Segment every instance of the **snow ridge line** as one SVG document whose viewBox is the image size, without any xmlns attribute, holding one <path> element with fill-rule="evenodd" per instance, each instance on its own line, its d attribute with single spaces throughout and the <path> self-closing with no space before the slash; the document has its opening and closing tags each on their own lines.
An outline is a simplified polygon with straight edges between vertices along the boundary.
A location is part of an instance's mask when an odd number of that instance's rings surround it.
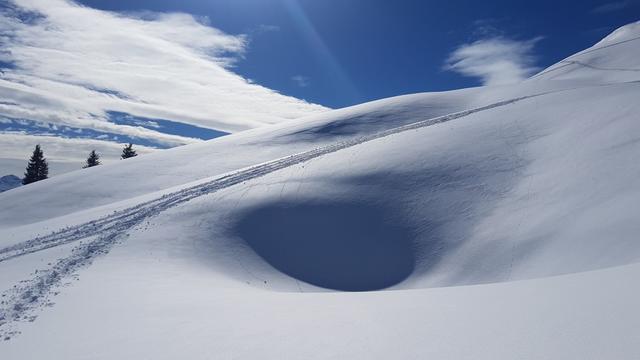
<svg viewBox="0 0 640 360">
<path fill-rule="evenodd" d="M 67 228 L 43 237 L 38 237 L 0 250 L 0 262 L 53 247 L 84 239 L 90 239 L 86 242 L 82 242 L 72 250 L 70 255 L 60 259 L 50 268 L 46 270 L 36 271 L 33 278 L 21 282 L 5 292 L 0 299 L 0 336 L 6 340 L 20 333 L 13 326 L 18 321 L 34 321 L 36 317 L 33 312 L 41 307 L 53 305 L 49 300 L 53 289 L 61 283 L 63 279 L 85 266 L 90 265 L 96 256 L 108 253 L 111 248 L 127 231 L 140 224 L 145 220 L 170 208 L 196 198 L 315 158 L 363 143 L 395 134 L 446 122 L 479 112 L 511 104 L 526 99 L 551 93 L 547 92 L 502 101 L 481 107 L 441 116 L 401 126 L 373 134 L 333 144 L 244 168 L 207 182 L 183 189 L 114 213 L 93 221 Z"/>
</svg>

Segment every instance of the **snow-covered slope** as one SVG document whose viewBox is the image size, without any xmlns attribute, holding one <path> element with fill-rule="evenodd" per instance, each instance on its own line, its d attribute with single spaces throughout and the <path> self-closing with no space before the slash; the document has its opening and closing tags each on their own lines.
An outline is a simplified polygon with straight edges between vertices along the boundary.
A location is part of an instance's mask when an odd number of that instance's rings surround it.
<svg viewBox="0 0 640 360">
<path fill-rule="evenodd" d="M 0 352 L 12 358 L 263 358 L 424 358 L 479 359 L 601 358 L 632 359 L 640 357 L 640 314 L 637 310 L 640 249 L 637 205 L 640 201 L 640 166 L 635 166 L 640 150 L 640 82 L 638 78 L 640 26 L 636 22 L 618 30 L 598 44 L 518 85 L 405 96 L 382 100 L 282 124 L 63 175 L 1 194 L 0 221 L 0 288 L 4 289 L 0 311 L 0 331 L 9 339 L 0 345 Z"/>
<path fill-rule="evenodd" d="M 377 101 L 339 110 L 332 111 L 280 125 L 259 128 L 230 135 L 204 143 L 180 147 L 123 161 L 117 164 L 110 164 L 61 175 L 33 184 L 29 187 L 7 195 L 2 199 L 30 212 L 30 217 L 21 216 L 19 211 L 0 210 L 0 225 L 11 226 L 37 221 L 123 200 L 229 172 L 243 167 L 346 140 L 353 139 L 409 123 L 455 112 L 489 105 L 500 101 L 571 86 L 567 84 L 548 88 L 535 83 L 535 87 L 522 86 L 487 89 L 479 88 L 440 93 L 415 94 Z M 40 207 L 41 203 L 55 203 L 55 207 Z M 30 192 L 39 192 L 38 196 L 24 196 Z M 56 188 L 54 192 L 43 189 Z"/>
<path fill-rule="evenodd" d="M 640 80 L 640 64 L 638 60 L 640 53 L 640 47 L 638 43 L 640 35 L 640 22 L 636 22 L 618 29 L 590 48 L 573 55 L 546 69 L 533 77 L 533 79 L 550 80 L 559 80 L 563 79 L 587 81 L 597 83 L 626 82 Z"/>
</svg>

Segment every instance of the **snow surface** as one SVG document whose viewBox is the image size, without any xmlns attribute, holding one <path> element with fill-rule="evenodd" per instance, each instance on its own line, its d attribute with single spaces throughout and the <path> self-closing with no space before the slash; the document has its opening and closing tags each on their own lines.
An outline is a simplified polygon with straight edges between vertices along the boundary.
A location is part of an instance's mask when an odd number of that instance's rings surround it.
<svg viewBox="0 0 640 360">
<path fill-rule="evenodd" d="M 640 269 L 638 206 L 640 202 L 640 167 L 635 165 L 640 153 L 640 71 L 640 22 L 621 28 L 597 44 L 519 84 L 396 97 L 237 134 L 54 177 L 0 195 L 0 289 L 4 289 L 0 306 L 0 353 L 11 359 L 46 358 L 83 359 L 341 358 L 540 359 L 640 359 L 640 292 L 636 287 Z"/>
</svg>

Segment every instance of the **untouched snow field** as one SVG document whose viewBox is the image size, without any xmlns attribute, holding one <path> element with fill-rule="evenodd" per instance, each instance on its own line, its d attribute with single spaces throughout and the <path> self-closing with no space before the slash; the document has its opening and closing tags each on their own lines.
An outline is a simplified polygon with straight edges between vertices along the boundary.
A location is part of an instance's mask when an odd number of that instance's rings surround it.
<svg viewBox="0 0 640 360">
<path fill-rule="evenodd" d="M 177 359 L 376 359 L 640 359 L 640 292 L 637 287 L 640 270 L 639 214 L 640 194 L 640 22 L 619 29 L 593 47 L 568 58 L 520 84 L 395 97 L 323 114 L 63 175 L 0 194 L 0 335 L 0 356 L 4 359 Z"/>
</svg>

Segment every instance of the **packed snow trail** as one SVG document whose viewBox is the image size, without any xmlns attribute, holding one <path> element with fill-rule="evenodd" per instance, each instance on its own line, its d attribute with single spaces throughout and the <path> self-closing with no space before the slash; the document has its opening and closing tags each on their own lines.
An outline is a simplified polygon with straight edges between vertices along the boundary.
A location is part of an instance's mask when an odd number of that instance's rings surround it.
<svg viewBox="0 0 640 360">
<path fill-rule="evenodd" d="M 14 321 L 33 321 L 36 317 L 31 313 L 42 306 L 49 304 L 48 297 L 53 287 L 59 284 L 62 279 L 85 265 L 89 265 L 96 255 L 107 253 L 117 240 L 128 231 L 145 220 L 170 208 L 206 194 L 210 194 L 222 189 L 331 153 L 370 141 L 406 131 L 422 128 L 464 117 L 479 112 L 515 103 L 515 102 L 551 93 L 546 92 L 502 101 L 481 107 L 432 118 L 401 126 L 370 135 L 341 142 L 255 165 L 218 177 L 213 180 L 164 195 L 156 199 L 144 202 L 132 207 L 118 211 L 99 219 L 60 230 L 49 235 L 32 239 L 0 250 L 0 262 L 83 239 L 90 239 L 75 247 L 69 256 L 61 259 L 48 270 L 37 271 L 32 279 L 23 281 L 3 293 L 0 305 L 0 335 L 7 339 L 17 333 L 11 326 Z"/>
</svg>

